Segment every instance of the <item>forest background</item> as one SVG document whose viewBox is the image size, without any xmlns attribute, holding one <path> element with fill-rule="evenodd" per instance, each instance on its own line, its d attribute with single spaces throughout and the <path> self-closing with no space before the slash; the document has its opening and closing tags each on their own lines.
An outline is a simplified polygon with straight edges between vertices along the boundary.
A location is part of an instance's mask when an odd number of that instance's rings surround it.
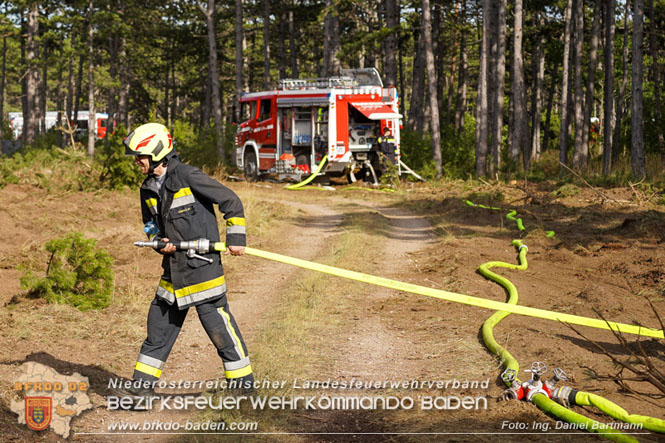
<svg viewBox="0 0 665 443">
<path fill-rule="evenodd" d="M 616 183 L 648 178 L 659 181 L 665 158 L 662 99 L 665 0 L 500 0 L 462 1 L 336 0 L 174 1 L 90 0 L 86 1 L 0 1 L 1 68 L 0 75 L 0 125 L 2 139 L 12 139 L 6 112 L 21 111 L 25 120 L 18 160 L 0 162 L 2 182 L 16 181 L 15 169 L 33 149 L 72 144 L 64 120 L 51 133 L 43 133 L 45 112 L 56 110 L 73 117 L 80 110 L 107 112 L 118 129 L 104 140 L 95 140 L 93 130 L 83 142 L 102 170 L 99 178 L 114 187 L 134 183 L 138 178 L 129 161 L 123 159 L 119 141 L 132 126 L 158 120 L 170 128 L 186 161 L 208 167 L 231 162 L 240 93 L 275 88 L 278 78 L 329 77 L 342 68 L 378 68 L 385 84 L 397 86 L 403 116 L 402 149 L 405 161 L 426 177 L 552 178 L 573 169 L 598 182 Z"/>
</svg>

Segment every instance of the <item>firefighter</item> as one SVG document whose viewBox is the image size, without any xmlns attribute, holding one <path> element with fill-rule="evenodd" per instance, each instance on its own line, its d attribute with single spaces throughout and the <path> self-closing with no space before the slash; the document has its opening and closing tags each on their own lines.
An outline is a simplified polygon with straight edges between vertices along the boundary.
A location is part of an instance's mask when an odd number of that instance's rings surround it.
<svg viewBox="0 0 665 443">
<path fill-rule="evenodd" d="M 379 177 L 388 171 L 390 165 L 395 165 L 396 161 L 396 148 L 395 141 L 391 133 L 390 128 L 385 127 L 383 131 L 383 136 L 378 137 L 376 140 L 376 144 L 374 148 L 377 152 L 378 157 L 377 161 L 372 161 L 372 164 L 376 172 L 377 177 Z"/>
<path fill-rule="evenodd" d="M 119 395 L 141 397 L 152 395 L 155 382 L 159 379 L 190 307 L 196 307 L 200 321 L 222 360 L 229 387 L 250 392 L 254 381 L 247 349 L 227 302 L 225 279 L 219 253 L 205 254 L 213 263 L 193 257 L 188 257 L 185 251 L 176 251 L 174 244 L 169 244 L 161 251 L 163 273 L 148 313 L 147 325 L 148 335 L 142 346 L 134 370 L 133 379 L 142 383 L 134 383 L 131 388 L 116 390 Z M 135 163 L 146 177 L 140 189 L 141 207 L 146 232 L 151 240 L 173 241 L 189 241 L 204 238 L 217 243 L 220 239 L 214 205 L 218 205 L 226 221 L 226 241 L 230 255 L 243 255 L 246 243 L 243 204 L 234 192 L 208 176 L 199 169 L 181 162 L 177 155 L 167 128 L 159 123 L 148 123 L 139 127 L 128 135 L 123 142 L 126 147 L 126 155 L 135 156 Z"/>
<path fill-rule="evenodd" d="M 393 165 L 396 163 L 396 147 L 394 138 L 392 136 L 391 131 L 389 127 L 385 127 L 383 132 L 383 136 L 377 139 L 378 147 L 378 151 L 383 154 L 388 158 Z"/>
</svg>

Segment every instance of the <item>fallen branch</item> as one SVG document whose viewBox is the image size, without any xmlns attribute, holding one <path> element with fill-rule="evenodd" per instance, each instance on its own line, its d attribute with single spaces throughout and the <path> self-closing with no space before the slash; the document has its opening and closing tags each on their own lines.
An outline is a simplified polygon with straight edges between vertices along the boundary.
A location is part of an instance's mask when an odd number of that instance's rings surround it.
<svg viewBox="0 0 665 443">
<path fill-rule="evenodd" d="M 633 193 L 637 199 L 640 206 L 642 203 L 642 198 L 639 194 L 634 185 L 630 182 L 628 182 L 629 185 Z M 636 184 L 637 185 L 642 182 L 640 182 Z"/>
<path fill-rule="evenodd" d="M 565 168 L 578 178 L 588 187 L 602 198 L 608 200 L 610 200 L 620 205 L 621 205 L 621 203 L 615 199 L 604 194 L 598 190 L 590 184 L 581 176 L 576 172 L 560 161 L 559 164 Z"/>
<path fill-rule="evenodd" d="M 613 363 L 620 368 L 618 373 L 613 376 L 603 376 L 602 379 L 611 380 L 615 381 L 621 388 L 629 392 L 639 395 L 635 390 L 628 386 L 627 381 L 633 381 L 648 382 L 662 393 L 665 394 L 665 375 L 655 367 L 643 347 L 640 341 L 640 337 L 637 338 L 637 346 L 639 353 L 633 352 L 623 334 L 613 328 L 609 328 L 621 346 L 630 355 L 625 361 L 621 360 L 610 353 L 601 345 L 586 336 L 576 328 L 569 324 L 565 324 L 579 336 L 593 345 L 600 352 L 610 358 Z M 663 329 L 663 321 L 651 302 L 647 300 L 658 320 Z M 627 377 L 623 376 L 624 369 L 630 371 L 636 377 Z M 597 315 L 609 325 L 608 321 L 597 311 L 595 311 Z"/>
</svg>

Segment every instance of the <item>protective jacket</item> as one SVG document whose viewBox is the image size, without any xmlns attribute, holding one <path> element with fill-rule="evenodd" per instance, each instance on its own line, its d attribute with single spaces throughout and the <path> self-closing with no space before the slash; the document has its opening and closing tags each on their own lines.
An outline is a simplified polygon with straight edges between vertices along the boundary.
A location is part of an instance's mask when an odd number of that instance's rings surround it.
<svg viewBox="0 0 665 443">
<path fill-rule="evenodd" d="M 164 181 L 160 188 L 157 177 L 151 175 L 146 178 L 140 189 L 142 214 L 144 223 L 152 221 L 159 227 L 159 234 L 153 235 L 152 240 L 164 237 L 174 241 L 189 241 L 205 238 L 213 242 L 221 241 L 214 209 L 215 203 L 226 219 L 226 243 L 230 246 L 246 246 L 245 218 L 241 201 L 235 193 L 207 175 L 198 168 L 184 164 L 175 156 L 169 160 Z M 177 251 L 172 254 L 164 254 L 162 265 L 164 273 L 157 289 L 157 295 L 171 305 L 175 302 L 180 310 L 220 297 L 227 292 L 220 253 L 205 254 L 205 257 L 212 259 L 212 263 L 196 258 L 188 258 L 185 251 Z"/>
<path fill-rule="evenodd" d="M 379 147 L 379 151 L 386 155 L 394 165 L 396 162 L 396 152 L 395 139 L 391 136 L 387 137 L 378 137 L 377 142 Z"/>
</svg>

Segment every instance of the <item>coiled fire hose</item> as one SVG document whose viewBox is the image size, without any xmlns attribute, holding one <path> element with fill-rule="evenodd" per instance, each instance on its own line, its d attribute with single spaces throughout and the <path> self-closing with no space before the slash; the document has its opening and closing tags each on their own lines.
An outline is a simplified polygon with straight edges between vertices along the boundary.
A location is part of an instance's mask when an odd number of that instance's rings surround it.
<svg viewBox="0 0 665 443">
<path fill-rule="evenodd" d="M 630 414 L 620 406 L 600 396 L 582 391 L 577 391 L 569 387 L 564 386 L 555 390 L 553 396 L 559 398 L 562 403 L 573 405 L 588 406 L 594 406 L 612 418 L 628 423 L 640 425 L 644 429 L 665 434 L 665 420 L 636 414 Z M 575 425 L 577 429 L 600 433 L 603 437 L 616 441 L 637 441 L 631 437 L 589 418 L 575 412 L 556 402 L 549 397 L 546 392 L 541 390 L 529 399 L 542 410 Z M 519 370 L 519 363 L 508 351 L 497 343 L 493 335 L 493 328 L 510 313 L 499 311 L 494 314 L 484 322 L 481 331 L 484 343 L 491 352 L 496 355 L 505 367 L 504 374 L 513 373 L 513 380 L 504 378 L 504 382 L 510 387 L 519 386 L 522 382 L 515 377 Z M 517 305 L 518 297 L 517 289 L 511 281 L 491 271 L 490 268 L 499 267 L 517 270 L 526 270 L 528 266 L 526 256 L 528 249 L 520 240 L 513 240 L 512 245 L 518 248 L 519 253 L 518 257 L 520 265 L 516 265 L 495 261 L 481 264 L 478 271 L 486 278 L 495 282 L 504 287 L 508 294 L 508 303 Z M 516 221 L 519 230 L 525 230 L 521 219 L 515 219 L 516 211 L 511 209 L 509 219 Z M 498 208 L 476 205 L 467 200 L 466 203 L 472 206 L 498 210 Z"/>
<path fill-rule="evenodd" d="M 624 435 L 619 431 L 608 429 L 602 429 L 602 424 L 568 409 L 549 398 L 546 394 L 536 393 L 530 400 L 542 410 L 570 423 L 578 424 L 580 429 L 584 429 L 593 432 L 597 432 L 605 437 L 615 441 L 624 442 L 632 442 L 636 440 Z M 526 270 L 528 266 L 526 256 L 528 248 L 519 240 L 513 240 L 512 244 L 519 249 L 519 266 L 499 261 L 492 261 L 480 265 L 478 270 L 484 277 L 497 283 L 504 287 L 508 293 L 508 303 L 517 305 L 518 295 L 516 287 L 510 280 L 491 271 L 490 268 L 499 267 L 517 270 Z M 515 374 L 519 373 L 519 363 L 507 350 L 499 345 L 493 336 L 493 328 L 511 313 L 504 311 L 498 311 L 491 316 L 482 324 L 481 335 L 486 346 L 505 366 L 506 370 L 512 370 Z M 514 383 L 521 384 L 519 378 L 511 382 L 505 382 L 509 387 Z"/>
</svg>

